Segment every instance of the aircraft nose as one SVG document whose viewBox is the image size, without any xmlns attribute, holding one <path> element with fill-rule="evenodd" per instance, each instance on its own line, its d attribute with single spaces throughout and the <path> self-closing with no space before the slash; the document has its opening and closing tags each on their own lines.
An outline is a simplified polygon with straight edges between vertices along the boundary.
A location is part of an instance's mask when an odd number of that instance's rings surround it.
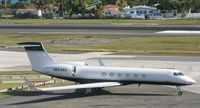
<svg viewBox="0 0 200 108">
<path fill-rule="evenodd" d="M 189 77 L 188 76 L 185 80 L 185 82 L 189 85 L 195 84 L 197 82 L 195 80 Z"/>
</svg>

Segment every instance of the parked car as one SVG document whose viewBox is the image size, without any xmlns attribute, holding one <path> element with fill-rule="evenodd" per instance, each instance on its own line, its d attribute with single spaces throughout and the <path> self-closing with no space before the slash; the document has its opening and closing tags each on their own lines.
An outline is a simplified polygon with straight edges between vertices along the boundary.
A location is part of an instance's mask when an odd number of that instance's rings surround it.
<svg viewBox="0 0 200 108">
<path fill-rule="evenodd" d="M 80 14 L 72 14 L 71 18 L 75 19 L 82 18 L 84 16 Z"/>
<path fill-rule="evenodd" d="M 92 13 L 86 13 L 85 15 L 84 13 L 84 18 L 86 18 L 90 19 L 95 18 L 95 15 Z"/>
</svg>

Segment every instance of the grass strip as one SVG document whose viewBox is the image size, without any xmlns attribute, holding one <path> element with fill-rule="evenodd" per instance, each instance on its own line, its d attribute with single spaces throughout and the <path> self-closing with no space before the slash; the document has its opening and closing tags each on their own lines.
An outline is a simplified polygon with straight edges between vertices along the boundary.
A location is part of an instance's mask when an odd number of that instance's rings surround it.
<svg viewBox="0 0 200 108">
<path fill-rule="evenodd" d="M 138 54 L 173 54 L 200 55 L 200 36 L 175 36 L 171 35 L 167 36 L 157 35 L 156 36 L 150 35 L 146 36 L 146 35 L 121 36 L 116 36 L 94 35 L 48 35 L 26 34 L 17 34 L 11 35 L 13 34 L 9 35 L 0 35 L 0 45 L 13 45 L 18 42 L 33 41 L 38 41 L 43 42 L 48 51 L 53 52 L 78 51 L 76 52 L 115 52 L 119 53 Z M 102 40 L 100 39 L 107 40 L 109 41 L 101 42 L 93 42 L 93 40 L 97 41 L 98 40 Z M 81 43 L 86 41 L 88 41 L 88 43 L 84 44 Z"/>
<path fill-rule="evenodd" d="M 170 19 L 156 20 L 152 20 L 128 19 L 0 19 L 0 24 L 106 24 L 108 25 L 113 24 L 130 25 L 199 25 L 200 23 L 200 19 Z"/>
<path fill-rule="evenodd" d="M 0 72 L 0 75 L 38 75 L 41 74 L 33 71 L 6 71 L 4 72 Z"/>
</svg>

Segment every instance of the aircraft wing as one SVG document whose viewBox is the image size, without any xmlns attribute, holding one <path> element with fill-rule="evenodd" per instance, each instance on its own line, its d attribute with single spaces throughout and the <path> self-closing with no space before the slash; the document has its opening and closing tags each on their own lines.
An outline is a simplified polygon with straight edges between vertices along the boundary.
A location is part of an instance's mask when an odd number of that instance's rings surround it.
<svg viewBox="0 0 200 108">
<path fill-rule="evenodd" d="M 76 89 L 80 89 L 95 88 L 100 88 L 109 87 L 120 86 L 121 84 L 122 83 L 116 82 L 99 82 L 95 83 L 79 84 L 75 85 L 63 86 L 56 87 L 40 88 L 36 88 L 33 83 L 28 80 L 28 79 L 24 77 L 25 81 L 25 82 L 28 86 L 29 90 L 34 91 L 54 91 L 65 90 Z"/>
<path fill-rule="evenodd" d="M 76 89 L 80 89 L 95 88 L 99 88 L 110 87 L 122 85 L 120 83 L 116 82 L 97 82 L 99 83 L 94 83 L 80 84 L 75 85 L 63 86 L 55 87 L 41 88 L 37 90 L 46 91 L 54 91 L 63 90 Z"/>
</svg>

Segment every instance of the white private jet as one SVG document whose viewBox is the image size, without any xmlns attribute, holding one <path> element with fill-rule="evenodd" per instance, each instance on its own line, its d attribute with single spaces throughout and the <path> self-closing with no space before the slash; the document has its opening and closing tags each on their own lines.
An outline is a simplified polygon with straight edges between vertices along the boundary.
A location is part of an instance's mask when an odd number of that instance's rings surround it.
<svg viewBox="0 0 200 108">
<path fill-rule="evenodd" d="M 195 83 L 196 83 L 196 81 L 177 70 L 167 69 L 160 69 L 140 68 L 136 68 L 114 67 L 106 67 L 102 61 L 100 59 L 99 62 L 100 66 L 89 66 L 84 62 L 75 62 L 57 63 L 53 61 L 44 48 L 42 43 L 38 42 L 24 42 L 22 43 L 18 43 L 16 44 L 20 47 L 24 47 L 27 53 L 32 66 L 32 70 L 40 73 L 59 78 L 68 80 L 73 81 L 80 84 L 73 85 L 56 87 L 40 88 L 36 88 L 29 80 L 25 78 L 25 82 L 28 84 L 29 88 L 33 90 L 44 91 L 53 91 L 73 89 L 84 89 L 86 94 L 90 93 L 94 90 L 101 90 L 101 88 L 119 86 L 133 84 L 138 84 L 139 86 L 142 84 L 168 85 L 175 86 L 176 86 L 178 91 L 178 95 L 182 95 L 183 93 L 181 89 L 181 86 L 191 85 Z"/>
</svg>

